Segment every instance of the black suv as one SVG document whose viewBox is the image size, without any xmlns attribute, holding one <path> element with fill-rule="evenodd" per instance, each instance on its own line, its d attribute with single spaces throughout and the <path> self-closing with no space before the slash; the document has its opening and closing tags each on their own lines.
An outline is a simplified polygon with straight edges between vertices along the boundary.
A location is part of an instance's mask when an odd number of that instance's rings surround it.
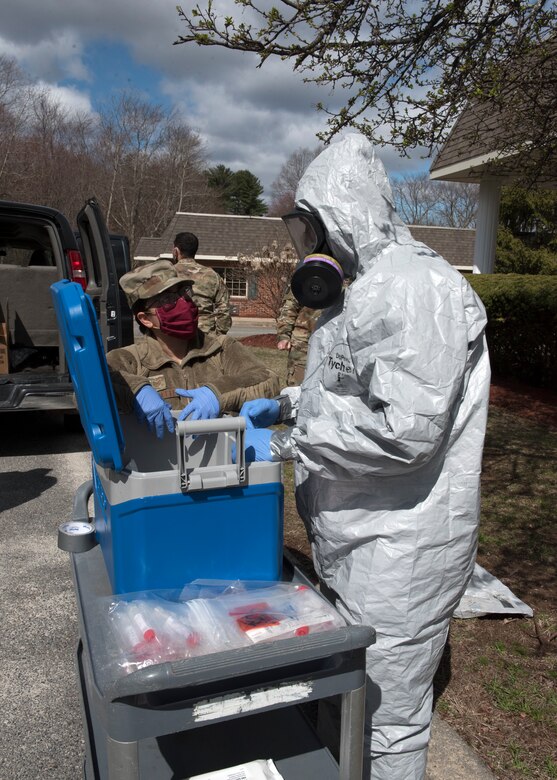
<svg viewBox="0 0 557 780">
<path fill-rule="evenodd" d="M 57 210 L 42 206 L 0 201 L 0 411 L 39 410 L 75 410 L 73 387 L 68 373 L 50 291 L 51 283 L 64 278 L 78 282 L 91 298 L 97 312 L 105 351 L 133 343 L 133 319 L 125 298 L 117 283 L 120 276 L 130 270 L 129 244 L 125 236 L 109 235 L 97 201 L 93 198 L 86 203 L 77 216 L 77 232 L 73 231 L 67 218 Z"/>
</svg>

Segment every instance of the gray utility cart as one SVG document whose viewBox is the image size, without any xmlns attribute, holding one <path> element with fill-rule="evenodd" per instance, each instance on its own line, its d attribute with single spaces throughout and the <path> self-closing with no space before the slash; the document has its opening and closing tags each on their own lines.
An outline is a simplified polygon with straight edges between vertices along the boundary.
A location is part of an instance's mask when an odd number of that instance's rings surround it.
<svg viewBox="0 0 557 780">
<path fill-rule="evenodd" d="M 194 580 L 288 581 L 313 587 L 282 554 L 282 487 L 279 463 L 243 463 L 243 417 L 178 423 L 175 440 L 169 434 L 160 452 L 155 439 L 136 441 L 132 426 L 122 431 L 92 303 L 77 284 L 58 282 L 51 289 L 84 430 L 91 446 L 93 479 L 76 492 L 71 522 L 60 528 L 61 547 L 70 551 L 75 588 L 80 635 L 77 658 L 86 746 L 85 773 L 86 780 L 177 780 L 259 759 L 273 759 L 284 780 L 361 780 L 365 689 L 365 649 L 375 640 L 372 627 L 348 626 L 148 666 L 124 676 L 108 663 L 110 638 L 106 631 L 107 596 L 180 587 Z M 342 701 L 338 764 L 317 736 L 306 713 L 315 702 L 339 695 Z M 94 497 L 95 533 L 89 521 L 89 498 Z M 239 462 L 232 464 L 233 438 Z"/>
<path fill-rule="evenodd" d="M 86 747 L 85 780 L 176 780 L 262 758 L 272 758 L 285 780 L 360 780 L 362 775 L 364 705 L 365 697 L 365 648 L 374 642 L 374 630 L 363 626 L 348 626 L 317 634 L 264 643 L 190 659 L 151 666 L 123 677 L 110 678 L 103 663 L 100 605 L 112 591 L 99 545 L 89 551 L 70 555 L 76 594 L 80 637 L 77 649 L 77 661 Z M 321 742 L 304 711 L 306 704 L 340 694 L 342 703 L 338 764 Z M 93 483 L 85 483 L 76 494 L 73 520 L 87 520 L 87 503 Z M 309 583 L 285 558 L 282 580 Z"/>
</svg>

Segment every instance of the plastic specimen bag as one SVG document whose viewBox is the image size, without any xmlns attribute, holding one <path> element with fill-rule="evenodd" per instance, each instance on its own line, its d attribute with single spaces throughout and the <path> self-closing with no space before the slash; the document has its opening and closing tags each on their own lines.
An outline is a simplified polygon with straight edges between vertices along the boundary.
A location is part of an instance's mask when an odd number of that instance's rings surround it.
<svg viewBox="0 0 557 780">
<path fill-rule="evenodd" d="M 174 591 L 158 591 L 112 596 L 102 600 L 101 609 L 106 637 L 107 663 L 114 667 L 114 672 L 129 673 L 153 664 L 180 660 L 241 647 L 247 647 L 260 642 L 303 636 L 344 626 L 345 622 L 330 603 L 309 586 L 289 583 L 246 583 L 198 582 L 187 586 L 181 593 Z"/>
</svg>

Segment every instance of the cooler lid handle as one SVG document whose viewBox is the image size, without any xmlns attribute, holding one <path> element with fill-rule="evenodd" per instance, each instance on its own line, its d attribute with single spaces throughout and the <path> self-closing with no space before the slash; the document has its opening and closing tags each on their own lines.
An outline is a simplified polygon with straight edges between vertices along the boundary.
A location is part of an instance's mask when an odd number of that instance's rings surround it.
<svg viewBox="0 0 557 780">
<path fill-rule="evenodd" d="M 177 460 L 180 477 L 180 485 L 183 492 L 198 490 L 208 490 L 240 485 L 246 482 L 244 437 L 246 424 L 244 417 L 226 417 L 208 420 L 178 421 L 176 425 L 177 451 Z M 216 433 L 230 433 L 235 435 L 236 451 L 236 464 L 229 462 L 217 465 L 188 468 L 187 461 L 187 436 L 210 434 Z"/>
</svg>

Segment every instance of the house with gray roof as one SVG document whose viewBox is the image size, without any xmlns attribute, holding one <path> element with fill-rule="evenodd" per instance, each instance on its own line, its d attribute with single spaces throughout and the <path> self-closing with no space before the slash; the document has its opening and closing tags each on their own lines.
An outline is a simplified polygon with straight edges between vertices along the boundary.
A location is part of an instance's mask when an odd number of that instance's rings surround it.
<svg viewBox="0 0 557 780">
<path fill-rule="evenodd" d="M 557 188 L 557 156 L 554 129 L 556 125 L 557 94 L 555 90 L 557 75 L 557 39 L 551 39 L 518 65 L 509 62 L 514 78 L 509 78 L 509 88 L 496 100 L 469 104 L 459 116 L 446 142 L 439 151 L 430 168 L 430 178 L 434 180 L 473 183 L 479 184 L 479 195 L 473 265 L 474 273 L 493 273 L 502 186 L 522 181 L 526 172 L 533 170 L 535 174 L 527 179 L 529 185 L 534 183 L 543 188 Z M 533 139 L 539 138 L 540 130 L 546 143 L 544 149 L 537 148 Z M 542 120 L 547 124 L 547 130 L 539 125 Z M 536 83 L 542 84 L 542 89 L 536 89 Z"/>
<path fill-rule="evenodd" d="M 160 238 L 140 238 L 134 257 L 134 264 L 150 262 L 158 258 L 171 258 L 173 241 L 176 234 L 183 231 L 194 233 L 199 238 L 199 248 L 196 258 L 200 263 L 213 268 L 223 276 L 229 290 L 234 311 L 239 316 L 255 317 L 263 315 L 258 304 L 256 286 L 251 284 L 247 274 L 238 272 L 241 259 L 264 257 L 272 247 L 276 252 L 285 252 L 293 256 L 293 248 L 282 219 L 275 217 L 263 217 L 177 212 Z M 452 265 L 464 273 L 472 272 L 472 264 L 475 230 L 422 226 L 409 226 L 413 237 L 438 252 Z"/>
</svg>

